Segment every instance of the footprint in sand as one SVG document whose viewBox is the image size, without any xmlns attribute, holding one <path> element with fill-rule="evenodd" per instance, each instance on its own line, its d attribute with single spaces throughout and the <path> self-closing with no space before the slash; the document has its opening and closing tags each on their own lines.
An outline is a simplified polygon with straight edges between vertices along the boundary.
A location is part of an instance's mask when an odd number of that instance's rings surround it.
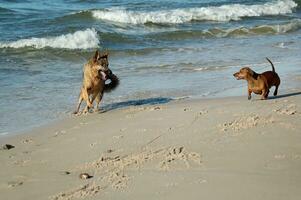
<svg viewBox="0 0 301 200">
<path fill-rule="evenodd" d="M 56 137 L 67 133 L 67 131 L 63 130 L 59 130 L 61 131 L 57 131 L 54 133 L 54 137 Z"/>
<path fill-rule="evenodd" d="M 33 143 L 33 140 L 29 138 L 30 139 L 25 139 L 21 142 L 24 144 L 28 144 Z"/>
<path fill-rule="evenodd" d="M 111 153 L 115 150 L 109 149 L 105 152 L 110 153 Z"/>
<path fill-rule="evenodd" d="M 156 150 L 152 149 L 146 149 L 132 154 L 124 155 L 117 155 L 111 156 L 113 151 L 114 150 L 109 149 L 96 160 L 84 164 L 76 167 L 75 171 L 79 173 L 83 171 L 89 171 L 93 170 L 93 174 L 94 178 L 87 184 L 71 190 L 70 191 L 62 192 L 57 195 L 50 197 L 55 200 L 66 200 L 78 198 L 83 199 L 97 194 L 101 191 L 110 188 L 117 190 L 126 188 L 132 177 L 130 177 L 126 174 L 128 170 L 135 170 L 139 171 L 147 163 L 154 167 L 158 164 L 161 164 L 158 169 L 162 169 L 163 164 L 164 169 L 175 168 L 183 168 L 183 163 L 186 164 L 186 168 L 190 167 L 193 163 L 200 165 L 201 163 L 200 155 L 197 153 L 189 152 L 182 146 L 176 147 L 161 148 Z M 170 185 L 170 187 L 174 187 L 176 185 Z"/>
<path fill-rule="evenodd" d="M 13 164 L 19 166 L 23 166 L 21 167 L 26 166 L 29 164 L 30 160 L 16 160 L 18 161 L 14 161 Z"/>
<path fill-rule="evenodd" d="M 199 115 L 203 115 L 208 113 L 208 110 L 201 110 L 199 113 Z"/>
<path fill-rule="evenodd" d="M 94 183 L 89 183 L 72 190 L 65 192 L 63 192 L 57 195 L 49 197 L 54 200 L 67 200 L 81 198 L 83 199 L 89 196 L 92 196 L 98 193 L 103 189 L 101 186 L 97 185 Z"/>
<path fill-rule="evenodd" d="M 297 106 L 294 104 L 290 104 L 286 106 L 284 106 L 282 107 L 274 110 L 274 112 L 279 113 L 277 114 L 290 115 L 295 115 L 297 112 Z"/>
<path fill-rule="evenodd" d="M 154 107 L 150 109 L 151 111 L 162 110 L 162 107 L 158 106 L 157 106 L 155 107 Z"/>
<path fill-rule="evenodd" d="M 203 184 L 209 182 L 205 179 L 198 179 L 195 183 L 199 184 Z"/>
<path fill-rule="evenodd" d="M 183 110 L 184 112 L 189 111 L 191 111 L 191 109 L 189 108 L 184 108 Z"/>
<path fill-rule="evenodd" d="M 276 154 L 278 155 L 274 155 L 274 158 L 278 160 L 282 160 L 286 158 L 286 155 L 284 154 Z"/>
<path fill-rule="evenodd" d="M 180 184 L 175 182 L 173 183 L 169 183 L 165 184 L 165 187 L 169 188 L 178 186 Z"/>
<path fill-rule="evenodd" d="M 21 153 L 25 154 L 29 154 L 33 151 L 24 151 Z"/>
<path fill-rule="evenodd" d="M 98 144 L 95 142 L 93 144 L 92 142 L 89 146 L 92 148 Z"/>
<path fill-rule="evenodd" d="M 198 112 L 191 123 L 191 125 L 195 123 L 200 117 L 201 116 L 206 114 L 209 112 L 206 110 L 202 110 Z"/>
<path fill-rule="evenodd" d="M 125 136 L 121 135 L 117 135 L 112 137 L 114 138 L 112 139 L 121 139 Z"/>
<path fill-rule="evenodd" d="M 243 130 L 251 128 L 256 127 L 259 125 L 264 125 L 275 122 L 273 121 L 275 120 L 271 117 L 262 117 L 256 114 L 250 114 L 252 115 L 239 117 L 230 122 L 226 122 L 218 126 L 221 128 L 221 131 L 226 131 L 230 130 L 237 131 Z"/>
<path fill-rule="evenodd" d="M 23 185 L 23 181 L 11 181 L 7 183 L 9 188 L 12 188 Z"/>
<path fill-rule="evenodd" d="M 199 154 L 193 152 L 189 153 L 185 151 L 184 147 L 173 147 L 175 148 L 170 148 L 169 150 L 165 156 L 164 160 L 160 163 L 160 168 L 165 170 L 169 170 L 173 163 L 178 161 L 182 161 L 186 166 L 186 168 L 189 168 L 190 166 L 190 161 L 192 161 L 198 164 L 200 164 L 202 163 Z"/>
<path fill-rule="evenodd" d="M 226 131 L 230 129 L 235 130 L 233 131 L 238 131 L 244 129 L 253 128 L 251 127 L 256 127 L 258 125 L 260 118 L 258 115 L 249 115 L 251 116 L 241 117 L 240 117 L 232 121 L 223 123 L 221 126 L 222 126 L 222 131 Z"/>
</svg>

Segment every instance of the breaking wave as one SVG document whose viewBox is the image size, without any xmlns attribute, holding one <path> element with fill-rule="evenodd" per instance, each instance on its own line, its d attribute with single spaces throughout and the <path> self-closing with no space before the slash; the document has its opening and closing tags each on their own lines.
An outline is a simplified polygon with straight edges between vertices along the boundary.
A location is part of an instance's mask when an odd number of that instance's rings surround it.
<svg viewBox="0 0 301 200">
<path fill-rule="evenodd" d="M 190 8 L 167 10 L 156 11 L 148 12 L 136 11 L 132 11 L 121 8 L 116 8 L 101 10 L 95 10 L 91 11 L 93 17 L 98 19 L 120 23 L 139 24 L 153 23 L 162 24 L 177 24 L 189 22 L 194 21 L 219 21 L 223 22 L 233 20 L 239 20 L 243 17 L 253 17 L 269 15 L 281 15 L 291 13 L 297 7 L 297 3 L 292 0 L 279 0 L 277 1 L 270 2 L 263 4 L 250 5 L 236 4 L 226 5 L 195 8 Z"/>
<path fill-rule="evenodd" d="M 73 33 L 66 34 L 55 37 L 37 38 L 21 39 L 16 41 L 8 42 L 0 42 L 0 48 L 18 48 L 31 47 L 39 49 L 47 47 L 55 48 L 70 49 L 85 49 L 94 48 L 98 47 L 99 43 L 99 38 L 95 29 L 88 29 L 81 31 L 77 31 Z"/>
<path fill-rule="evenodd" d="M 265 35 L 282 34 L 300 30 L 301 28 L 301 21 L 300 19 L 296 19 L 291 21 L 287 23 L 279 24 L 267 25 L 263 25 L 252 27 L 241 27 L 226 29 L 218 28 L 214 28 L 206 30 L 194 31 L 187 30 L 182 30 L 171 32 L 165 32 L 153 35 L 152 37 L 159 39 L 168 40 L 177 40 L 197 38 L 210 38 L 233 37 L 245 36 L 260 35 Z"/>
</svg>

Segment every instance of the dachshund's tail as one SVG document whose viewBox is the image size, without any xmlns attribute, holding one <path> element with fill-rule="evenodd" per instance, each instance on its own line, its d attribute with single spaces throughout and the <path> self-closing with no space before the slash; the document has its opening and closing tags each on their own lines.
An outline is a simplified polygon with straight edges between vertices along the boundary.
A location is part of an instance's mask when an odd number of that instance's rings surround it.
<svg viewBox="0 0 301 200">
<path fill-rule="evenodd" d="M 275 72 L 275 70 L 274 66 L 272 62 L 269 58 L 266 57 L 266 58 L 271 65 L 272 67 L 272 71 Z"/>
</svg>

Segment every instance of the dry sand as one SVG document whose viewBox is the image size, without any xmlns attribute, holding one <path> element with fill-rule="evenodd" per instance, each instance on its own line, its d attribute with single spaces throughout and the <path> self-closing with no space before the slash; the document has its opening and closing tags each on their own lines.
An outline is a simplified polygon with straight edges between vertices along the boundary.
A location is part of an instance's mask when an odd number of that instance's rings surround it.
<svg viewBox="0 0 301 200">
<path fill-rule="evenodd" d="M 36 129 L 26 134 L 0 139 L 1 145 L 12 144 L 15 148 L 8 150 L 0 150 L 0 200 L 29 199 L 51 199 L 56 200 L 79 199 L 174 199 L 204 199 L 213 200 L 218 199 L 241 200 L 252 199 L 256 200 L 301 199 L 301 94 L 299 89 L 278 98 L 262 101 L 258 95 L 249 102 L 246 97 L 236 97 L 200 100 L 182 100 L 172 101 L 166 104 L 133 106 L 117 109 L 102 113 L 96 113 L 69 119 Z M 79 178 L 81 173 L 88 173 L 91 177 L 84 179 Z"/>
</svg>

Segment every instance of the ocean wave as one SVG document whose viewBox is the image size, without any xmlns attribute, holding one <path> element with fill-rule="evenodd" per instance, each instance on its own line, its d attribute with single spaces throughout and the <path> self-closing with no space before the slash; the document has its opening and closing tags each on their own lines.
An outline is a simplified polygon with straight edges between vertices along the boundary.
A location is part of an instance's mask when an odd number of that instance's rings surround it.
<svg viewBox="0 0 301 200">
<path fill-rule="evenodd" d="M 141 24 L 151 23 L 166 24 L 177 24 L 189 22 L 194 21 L 219 21 L 223 22 L 233 20 L 239 20 L 243 17 L 253 17 L 269 15 L 281 15 L 291 13 L 297 7 L 297 3 L 292 0 L 280 0 L 276 1 L 270 2 L 263 4 L 250 5 L 236 4 L 218 6 L 214 7 L 215 6 L 196 8 L 189 8 L 168 10 L 154 11 L 148 12 L 136 11 L 132 11 L 121 8 L 115 8 L 103 10 L 95 10 L 91 11 L 93 17 L 98 19 L 120 23 Z"/>
<path fill-rule="evenodd" d="M 21 39 L 16 41 L 8 42 L 0 42 L 0 48 L 17 48 L 32 47 L 38 49 L 44 48 L 47 47 L 55 48 L 70 49 L 85 49 L 94 48 L 98 47 L 99 43 L 99 40 L 97 32 L 95 29 L 85 29 L 87 30 L 80 31 L 76 31 L 76 32 L 58 36 L 56 37 L 37 38 Z"/>
<path fill-rule="evenodd" d="M 11 12 L 9 13 L 14 12 L 13 10 L 1 7 L 0 8 L 0 14 L 2 13 Z"/>
<path fill-rule="evenodd" d="M 296 19 L 286 23 L 280 24 L 267 25 L 263 25 L 251 27 L 239 27 L 227 29 L 218 28 L 214 28 L 206 30 L 200 30 L 196 31 L 184 30 L 169 32 L 165 32 L 152 35 L 151 37 L 156 39 L 169 40 L 180 40 L 184 39 L 203 38 L 209 38 L 234 37 L 244 36 L 261 35 L 265 35 L 282 34 L 291 32 L 296 31 L 301 29 L 301 19 Z"/>
</svg>

